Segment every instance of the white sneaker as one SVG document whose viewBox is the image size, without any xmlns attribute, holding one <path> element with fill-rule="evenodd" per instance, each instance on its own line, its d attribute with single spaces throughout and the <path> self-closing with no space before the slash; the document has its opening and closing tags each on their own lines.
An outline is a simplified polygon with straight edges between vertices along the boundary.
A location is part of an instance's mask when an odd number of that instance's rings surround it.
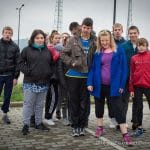
<svg viewBox="0 0 150 150">
<path fill-rule="evenodd" d="M 112 128 L 116 128 L 116 127 L 118 124 L 115 118 L 111 118 L 110 124 L 109 127 Z"/>
<path fill-rule="evenodd" d="M 59 121 L 59 119 L 55 118 L 51 119 L 55 122 Z"/>
<path fill-rule="evenodd" d="M 43 123 L 51 126 L 55 125 L 54 121 L 52 120 L 54 119 L 45 119 L 44 118 Z"/>
</svg>

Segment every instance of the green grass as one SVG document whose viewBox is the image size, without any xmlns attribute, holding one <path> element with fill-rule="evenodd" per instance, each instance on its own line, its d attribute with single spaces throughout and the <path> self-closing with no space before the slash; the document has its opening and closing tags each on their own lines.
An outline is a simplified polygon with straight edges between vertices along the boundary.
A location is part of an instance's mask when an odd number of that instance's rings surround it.
<svg viewBox="0 0 150 150">
<path fill-rule="evenodd" d="M 22 84 L 17 84 L 19 85 L 14 86 L 11 98 L 11 102 L 19 102 L 23 101 L 23 95 Z M 2 95 L 0 97 L 0 102 L 4 101 L 3 100 L 3 92 Z"/>
</svg>

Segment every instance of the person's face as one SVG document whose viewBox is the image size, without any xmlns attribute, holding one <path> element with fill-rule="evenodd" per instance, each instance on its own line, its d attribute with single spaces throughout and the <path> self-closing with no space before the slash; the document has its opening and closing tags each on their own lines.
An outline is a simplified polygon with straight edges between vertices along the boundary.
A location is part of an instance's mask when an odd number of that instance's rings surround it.
<svg viewBox="0 0 150 150">
<path fill-rule="evenodd" d="M 121 27 L 114 27 L 113 30 L 114 37 L 118 39 L 122 37 L 122 35 L 123 31 Z"/>
<path fill-rule="evenodd" d="M 110 36 L 101 36 L 100 38 L 100 42 L 103 49 L 106 50 L 104 49 L 109 49 L 110 47 L 110 43 L 111 45 L 110 40 Z"/>
<path fill-rule="evenodd" d="M 52 40 L 52 44 L 56 45 L 56 44 L 60 43 L 61 37 L 60 35 L 54 35 L 53 39 Z"/>
<path fill-rule="evenodd" d="M 35 44 L 39 45 L 39 46 L 44 44 L 45 40 L 43 35 L 41 34 L 39 34 L 35 36 L 34 41 Z"/>
<path fill-rule="evenodd" d="M 13 34 L 11 30 L 4 30 L 2 34 L 4 40 L 6 41 L 10 41 L 12 37 Z"/>
<path fill-rule="evenodd" d="M 92 31 L 92 27 L 90 26 L 83 25 L 82 24 L 81 29 L 82 36 L 90 36 L 90 35 Z"/>
<path fill-rule="evenodd" d="M 135 29 L 129 30 L 129 31 L 128 35 L 129 33 L 129 37 L 131 41 L 132 42 L 136 42 L 139 36 L 139 34 L 137 30 Z"/>
<path fill-rule="evenodd" d="M 138 52 L 142 53 L 148 50 L 148 48 L 146 44 L 146 43 L 142 45 L 139 45 L 137 46 L 138 50 Z"/>
</svg>

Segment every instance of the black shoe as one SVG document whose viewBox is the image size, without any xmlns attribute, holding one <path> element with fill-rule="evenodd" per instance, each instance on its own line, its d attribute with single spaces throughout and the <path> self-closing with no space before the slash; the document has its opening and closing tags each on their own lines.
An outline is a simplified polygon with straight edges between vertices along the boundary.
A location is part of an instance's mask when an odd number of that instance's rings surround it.
<svg viewBox="0 0 150 150">
<path fill-rule="evenodd" d="M 30 121 L 30 127 L 35 127 L 35 116 L 33 116 L 35 115 L 31 116 Z"/>
<path fill-rule="evenodd" d="M 79 133 L 78 128 L 73 128 L 72 133 L 73 138 L 74 137 L 78 137 L 79 135 Z"/>
<path fill-rule="evenodd" d="M 7 115 L 5 115 L 2 117 L 2 121 L 6 124 L 11 124 L 11 122 Z"/>
<path fill-rule="evenodd" d="M 79 137 L 80 136 L 85 136 L 85 129 L 83 128 L 78 128 Z"/>
<path fill-rule="evenodd" d="M 25 135 L 27 135 L 29 132 L 29 126 L 28 125 L 24 125 L 22 130 L 22 134 Z"/>
<path fill-rule="evenodd" d="M 40 124 L 35 126 L 35 128 L 43 131 L 49 131 L 49 128 L 47 127 L 42 123 Z"/>
<path fill-rule="evenodd" d="M 61 119 L 61 115 L 60 111 L 56 111 L 56 117 L 57 119 Z"/>
</svg>

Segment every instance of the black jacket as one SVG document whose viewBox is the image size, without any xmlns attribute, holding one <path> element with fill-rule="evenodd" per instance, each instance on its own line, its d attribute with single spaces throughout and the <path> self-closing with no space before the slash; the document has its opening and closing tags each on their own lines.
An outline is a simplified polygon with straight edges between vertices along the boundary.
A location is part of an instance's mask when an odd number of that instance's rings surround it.
<svg viewBox="0 0 150 150">
<path fill-rule="evenodd" d="M 18 63 L 20 52 L 18 51 L 20 51 L 18 46 L 11 40 L 10 41 L 6 41 L 2 39 L 0 39 L 0 75 L 13 75 L 15 79 L 17 79 L 19 75 Z"/>
<path fill-rule="evenodd" d="M 35 48 L 28 46 L 23 49 L 20 56 L 19 65 L 20 70 L 24 73 L 24 83 L 30 83 L 43 84 L 48 83 L 52 74 L 52 58 L 50 53 L 46 46 L 44 48 L 40 49 Z"/>
<path fill-rule="evenodd" d="M 61 59 L 60 57 L 57 62 L 57 70 L 58 78 L 59 82 L 62 87 L 62 88 L 67 89 L 67 83 L 65 73 L 66 73 L 68 69 L 66 65 L 65 65 Z"/>
</svg>

